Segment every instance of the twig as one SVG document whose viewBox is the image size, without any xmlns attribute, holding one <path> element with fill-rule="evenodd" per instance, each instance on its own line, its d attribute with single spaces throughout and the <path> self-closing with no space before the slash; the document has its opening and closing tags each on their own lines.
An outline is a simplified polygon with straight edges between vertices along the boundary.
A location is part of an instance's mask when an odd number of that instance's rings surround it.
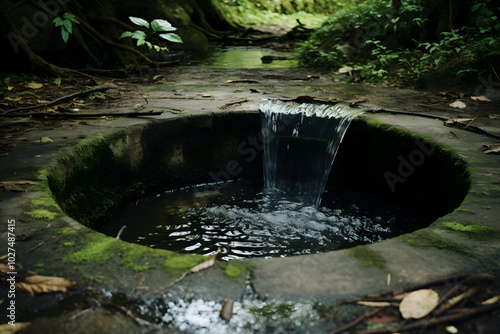
<svg viewBox="0 0 500 334">
<path fill-rule="evenodd" d="M 142 327 L 143 326 L 147 326 L 151 325 L 150 323 L 142 319 L 135 317 L 131 311 L 122 306 L 111 304 L 105 304 L 102 306 L 106 306 L 111 307 L 119 311 L 128 317 L 133 320 L 133 322 Z"/>
<path fill-rule="evenodd" d="M 371 317 L 377 314 L 383 310 L 385 308 L 378 308 L 361 316 L 352 322 L 346 325 L 331 332 L 329 333 L 332 334 L 338 334 L 348 330 L 355 326 L 367 318 Z"/>
<path fill-rule="evenodd" d="M 119 113 L 108 112 L 92 113 L 24 113 L 4 114 L 0 114 L 0 118 L 4 117 L 11 118 L 19 117 L 48 118 L 93 118 L 106 116 L 123 117 L 131 117 L 148 116 L 161 115 L 164 111 L 151 111 L 147 112 L 141 112 Z"/>
<path fill-rule="evenodd" d="M 28 253 L 35 250 L 40 247 L 44 244 L 45 240 L 42 240 L 42 241 L 32 248 L 26 251 L 26 253 Z"/>
<path fill-rule="evenodd" d="M 21 111 L 30 110 L 47 107 L 63 103 L 64 102 L 69 101 L 76 98 L 83 97 L 95 92 L 99 92 L 108 90 L 111 87 L 107 86 L 98 87 L 85 91 L 83 91 L 67 95 L 47 103 L 26 107 L 22 107 L 14 109 L 9 110 L 2 114 L 3 115 L 9 113 Z"/>
</svg>

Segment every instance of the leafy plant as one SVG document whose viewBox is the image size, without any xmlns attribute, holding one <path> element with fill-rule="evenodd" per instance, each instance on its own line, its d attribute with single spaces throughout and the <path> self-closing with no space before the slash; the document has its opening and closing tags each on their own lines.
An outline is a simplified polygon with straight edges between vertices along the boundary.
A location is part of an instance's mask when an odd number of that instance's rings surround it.
<svg viewBox="0 0 500 334">
<path fill-rule="evenodd" d="M 80 24 L 80 23 L 73 14 L 71 14 L 67 12 L 65 12 L 62 18 L 60 17 L 55 17 L 53 20 L 55 27 L 61 27 L 61 35 L 64 42 L 67 43 L 69 39 L 69 35 L 72 34 L 73 28 L 73 23 Z"/>
<path fill-rule="evenodd" d="M 146 45 L 150 49 L 158 52 L 163 51 L 168 51 L 167 47 L 157 45 L 152 43 L 151 40 L 155 37 L 159 37 L 170 42 L 178 43 L 182 43 L 182 40 L 180 36 L 172 32 L 178 29 L 174 27 L 167 21 L 162 19 L 156 19 L 149 22 L 141 18 L 131 16 L 129 19 L 138 26 L 146 28 L 146 31 L 141 30 L 137 30 L 133 32 L 129 31 L 123 32 L 119 38 L 124 38 L 128 37 L 137 40 L 136 45 L 139 47 Z"/>
</svg>

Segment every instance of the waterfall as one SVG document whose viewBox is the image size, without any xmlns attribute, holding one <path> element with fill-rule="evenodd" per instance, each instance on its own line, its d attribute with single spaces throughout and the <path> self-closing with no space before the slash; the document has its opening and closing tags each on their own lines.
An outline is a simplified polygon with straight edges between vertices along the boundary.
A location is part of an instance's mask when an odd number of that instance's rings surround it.
<svg viewBox="0 0 500 334">
<path fill-rule="evenodd" d="M 319 206 L 332 165 L 339 146 L 350 122 L 361 110 L 339 103 L 334 105 L 314 103 L 300 103 L 277 100 L 263 100 L 260 104 L 264 150 L 263 164 L 264 172 L 264 187 L 266 191 L 278 192 L 311 205 Z"/>
</svg>

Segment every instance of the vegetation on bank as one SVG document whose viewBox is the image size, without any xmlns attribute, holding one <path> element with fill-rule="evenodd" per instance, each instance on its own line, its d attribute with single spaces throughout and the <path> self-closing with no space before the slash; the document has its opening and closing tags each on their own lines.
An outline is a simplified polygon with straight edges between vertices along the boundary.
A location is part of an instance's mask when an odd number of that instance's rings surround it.
<svg viewBox="0 0 500 334">
<path fill-rule="evenodd" d="M 384 0 L 365 0 L 356 5 L 345 7 L 334 14 L 304 42 L 299 44 L 301 59 L 304 65 L 326 67 L 336 70 L 343 67 L 350 67 L 354 71 L 358 70 L 362 79 L 369 82 L 381 81 L 390 76 L 397 77 L 409 81 L 423 81 L 441 76 L 446 82 L 462 80 L 492 73 L 498 81 L 497 69 L 500 69 L 500 6 L 493 0 L 462 0 L 456 1 L 404 0 L 400 1 Z"/>
</svg>

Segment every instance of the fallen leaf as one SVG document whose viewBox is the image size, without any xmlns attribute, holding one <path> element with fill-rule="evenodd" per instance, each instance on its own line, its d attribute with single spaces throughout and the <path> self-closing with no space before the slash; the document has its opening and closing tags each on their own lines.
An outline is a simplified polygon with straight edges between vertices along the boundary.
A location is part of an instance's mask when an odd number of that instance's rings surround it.
<svg viewBox="0 0 500 334">
<path fill-rule="evenodd" d="M 500 118 L 500 115 L 496 114 L 491 115 L 487 116 L 491 119 L 496 119 Z"/>
<path fill-rule="evenodd" d="M 463 102 L 458 100 L 448 105 L 451 107 L 456 108 L 457 108 L 461 109 L 466 108 L 466 104 Z"/>
<path fill-rule="evenodd" d="M 40 137 L 40 142 L 43 143 L 53 142 L 53 140 L 51 138 L 47 137 L 42 137 L 41 139 Z"/>
<path fill-rule="evenodd" d="M 446 125 L 453 125 L 457 123 L 459 123 L 463 125 L 468 125 L 471 121 L 472 123 L 473 119 L 465 118 L 459 118 L 455 119 L 450 119 L 446 121 L 445 122 Z"/>
<path fill-rule="evenodd" d="M 0 189 L 2 189 L 9 192 L 22 192 L 26 191 L 22 188 L 18 186 L 20 185 L 24 185 L 28 184 L 31 185 L 35 185 L 36 183 L 32 181 L 0 181 Z"/>
<path fill-rule="evenodd" d="M 456 333 L 458 333 L 458 329 L 454 326 L 446 326 L 445 328 L 447 332 L 455 334 Z"/>
<path fill-rule="evenodd" d="M 228 322 L 229 322 L 232 317 L 233 307 L 234 301 L 231 299 L 224 299 L 224 304 L 221 310 L 220 314 L 221 318 L 222 318 Z"/>
<path fill-rule="evenodd" d="M 496 153 L 500 153 L 500 145 L 485 145 L 482 147 L 484 147 L 487 149 L 483 152 L 486 154 Z"/>
<path fill-rule="evenodd" d="M 36 294 L 54 292 L 66 292 L 68 287 L 69 288 L 73 287 L 77 285 L 76 283 L 65 279 L 64 278 L 47 276 L 36 275 L 28 277 L 22 282 L 16 283 L 16 290 L 23 291 L 28 293 L 32 296 Z"/>
<path fill-rule="evenodd" d="M 165 78 L 164 77 L 163 75 L 156 75 L 153 77 L 153 81 L 157 81 Z"/>
<path fill-rule="evenodd" d="M 27 328 L 31 323 L 29 322 L 16 322 L 14 326 L 8 324 L 4 324 L 0 325 L 0 334 L 10 334 L 15 333 L 19 331 Z"/>
<path fill-rule="evenodd" d="M 424 317 L 430 313 L 438 304 L 439 300 L 439 296 L 437 292 L 431 289 L 422 289 L 420 290 L 414 291 L 406 295 L 401 302 L 399 308 L 400 312 L 404 319 L 419 319 Z"/>
<path fill-rule="evenodd" d="M 43 84 L 39 83 L 35 83 L 31 82 L 33 83 L 28 83 L 25 85 L 27 88 L 36 89 L 34 90 L 39 89 L 43 87 Z"/>
<path fill-rule="evenodd" d="M 493 304 L 499 301 L 500 301 L 500 296 L 495 296 L 486 300 L 481 303 L 482 305 L 486 305 Z"/>
<path fill-rule="evenodd" d="M 471 96 L 471 99 L 477 101 L 491 102 L 492 101 L 488 98 L 484 96 Z"/>
<path fill-rule="evenodd" d="M 184 110 L 169 110 L 171 113 L 176 114 L 184 114 L 189 112 L 185 110 Z"/>
</svg>

